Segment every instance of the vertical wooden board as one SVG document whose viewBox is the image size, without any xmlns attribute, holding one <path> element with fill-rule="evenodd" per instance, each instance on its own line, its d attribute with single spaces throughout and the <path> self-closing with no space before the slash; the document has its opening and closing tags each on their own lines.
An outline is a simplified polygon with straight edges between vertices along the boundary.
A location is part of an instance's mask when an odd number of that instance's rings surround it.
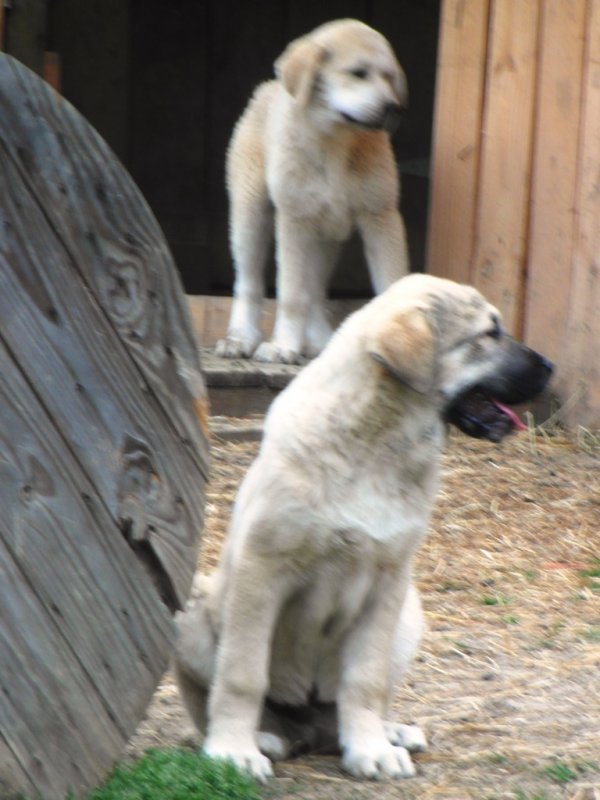
<svg viewBox="0 0 600 800">
<path fill-rule="evenodd" d="M 523 292 L 531 166 L 531 155 L 534 105 L 539 2 L 535 0 L 494 0 L 491 7 L 489 53 L 486 85 L 476 228 L 476 248 L 471 281 L 502 312 L 507 329 L 514 335 L 521 335 Z"/>
<path fill-rule="evenodd" d="M 574 246 L 572 282 L 568 315 L 568 329 L 560 367 L 562 377 L 564 406 L 563 417 L 568 424 L 600 429 L 600 360 L 598 356 L 598 343 L 600 339 L 600 63 L 600 0 L 590 0 L 585 28 L 586 41 L 582 104 L 583 112 L 581 124 L 581 156 L 576 199 L 576 229 Z"/>
<path fill-rule="evenodd" d="M 537 119 L 535 123 L 527 284 L 524 325 L 524 336 L 529 345 L 539 350 L 552 360 L 560 360 L 566 335 L 574 240 L 574 213 L 579 154 L 583 58 L 585 37 L 586 3 L 581 0 L 546 0 L 541 7 L 541 17 Z"/>
<path fill-rule="evenodd" d="M 434 125 L 432 184 L 429 219 L 428 251 L 426 260 L 428 273 L 465 282 L 470 280 L 472 259 L 480 149 L 481 121 L 487 52 L 487 38 L 489 7 L 489 0 L 443 0 L 440 27 Z"/>
<path fill-rule="evenodd" d="M 204 475 L 207 471 L 208 453 L 206 441 L 206 394 L 188 312 L 177 272 L 161 232 L 142 195 L 101 138 L 73 108 L 31 72 L 8 57 L 0 56 L 0 142 L 6 149 L 6 156 L 19 167 L 22 179 L 60 237 L 73 263 L 73 268 L 115 328 L 127 350 L 161 404 L 182 445 L 188 451 Z"/>
</svg>

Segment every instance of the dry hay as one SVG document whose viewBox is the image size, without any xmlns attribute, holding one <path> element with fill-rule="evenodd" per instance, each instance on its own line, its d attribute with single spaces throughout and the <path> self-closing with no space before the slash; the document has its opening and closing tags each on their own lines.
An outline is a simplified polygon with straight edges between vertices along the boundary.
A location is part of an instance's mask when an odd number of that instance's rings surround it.
<svg viewBox="0 0 600 800">
<path fill-rule="evenodd" d="M 416 758 L 419 777 L 400 783 L 371 784 L 348 780 L 340 770 L 337 759 L 309 758 L 276 766 L 276 778 L 265 790 L 265 797 L 326 798 L 487 798 L 600 800 L 600 441 L 583 431 L 576 440 L 558 432 L 550 434 L 533 431 L 495 446 L 452 433 L 443 462 L 443 482 L 428 537 L 417 559 L 417 576 L 424 600 L 429 629 L 407 683 L 398 690 L 393 713 L 399 719 L 422 724 L 429 738 L 430 752 Z M 215 564 L 237 486 L 256 451 L 256 443 L 215 443 L 201 564 L 204 569 Z M 181 707 L 171 680 L 167 675 L 130 749 L 131 754 L 155 745 L 195 744 L 197 740 Z"/>
</svg>

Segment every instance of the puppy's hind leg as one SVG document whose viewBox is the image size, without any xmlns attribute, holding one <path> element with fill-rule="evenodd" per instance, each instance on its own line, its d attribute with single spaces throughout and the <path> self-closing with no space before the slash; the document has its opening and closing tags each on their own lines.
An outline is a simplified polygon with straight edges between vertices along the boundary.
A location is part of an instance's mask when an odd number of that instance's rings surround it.
<svg viewBox="0 0 600 800">
<path fill-rule="evenodd" d="M 175 677 L 183 702 L 189 714 L 202 736 L 206 731 L 208 690 L 213 676 L 217 643 L 216 634 L 210 619 L 207 602 L 207 594 L 199 597 L 188 610 L 178 615 L 176 622 L 178 634 L 173 665 Z"/>
<path fill-rule="evenodd" d="M 228 167 L 228 184 L 230 204 L 230 245 L 234 263 L 235 277 L 232 307 L 226 338 L 218 341 L 215 350 L 217 355 L 228 358 L 251 357 L 262 337 L 260 325 L 260 319 L 265 291 L 265 267 L 273 236 L 273 212 L 266 185 L 262 155 L 255 146 L 248 155 L 249 145 L 243 141 L 249 137 L 243 129 L 235 135 L 230 149 Z"/>
<path fill-rule="evenodd" d="M 373 288 L 376 294 L 382 293 L 394 282 L 408 274 L 410 270 L 408 249 L 404 222 L 400 214 L 394 207 L 381 214 L 363 213 L 358 220 L 358 225 L 364 244 L 369 271 Z"/>
</svg>

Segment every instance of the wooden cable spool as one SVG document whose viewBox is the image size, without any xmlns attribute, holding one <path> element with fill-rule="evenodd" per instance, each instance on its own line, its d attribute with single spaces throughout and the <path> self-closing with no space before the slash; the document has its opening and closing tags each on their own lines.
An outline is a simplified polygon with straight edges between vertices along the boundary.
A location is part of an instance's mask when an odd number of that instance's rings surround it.
<svg viewBox="0 0 600 800">
<path fill-rule="evenodd" d="M 141 193 L 100 136 L 59 94 L 15 60 L 1 54 L 0 61 L 0 679 L 0 797 L 41 795 L 46 800 L 64 800 L 68 792 L 79 798 L 106 775 L 141 718 L 167 664 L 173 637 L 172 612 L 185 603 L 195 567 L 204 511 L 204 487 L 207 477 L 206 393 L 182 287 L 165 240 Z"/>
</svg>

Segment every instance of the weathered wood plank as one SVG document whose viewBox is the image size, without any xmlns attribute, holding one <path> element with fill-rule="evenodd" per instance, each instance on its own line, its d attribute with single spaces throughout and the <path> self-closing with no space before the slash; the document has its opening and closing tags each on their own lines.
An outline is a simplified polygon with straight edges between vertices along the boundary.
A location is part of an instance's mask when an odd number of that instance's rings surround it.
<svg viewBox="0 0 600 800">
<path fill-rule="evenodd" d="M 566 330 L 574 241 L 574 212 L 579 157 L 583 53 L 585 37 L 586 3 L 576 0 L 548 0 L 541 5 L 541 51 L 539 55 L 539 89 L 534 151 L 529 240 L 529 256 L 524 334 L 529 345 L 542 351 L 553 360 L 560 360 Z M 555 384 L 558 388 L 562 380 L 559 369 Z"/>
<path fill-rule="evenodd" d="M 598 357 L 598 343 L 600 339 L 600 85 L 600 0 L 592 0 L 588 4 L 588 15 L 585 22 L 585 40 L 581 133 L 581 154 L 575 204 L 575 234 L 572 283 L 569 300 L 569 314 L 567 334 L 564 341 L 562 376 L 566 386 L 564 416 L 565 422 L 576 425 L 600 419 L 600 361 Z"/>
<path fill-rule="evenodd" d="M 0 783 L 12 789 L 40 794 L 48 800 L 63 800 L 69 789 L 77 796 L 106 773 L 143 713 L 167 660 L 172 633 L 171 618 L 127 543 L 101 502 L 33 390 L 4 345 L 0 345 L 0 594 L 3 603 L 0 633 Z"/>
<path fill-rule="evenodd" d="M 0 138 L 8 155 L 19 168 L 21 177 L 57 232 L 82 279 L 118 333 L 143 376 L 162 405 L 169 423 L 175 426 L 182 445 L 189 450 L 203 474 L 207 474 L 207 445 L 200 427 L 206 428 L 205 390 L 179 278 L 161 232 L 144 198 L 102 139 L 72 107 L 43 82 L 12 59 L 0 57 Z"/>
<path fill-rule="evenodd" d="M 436 275 L 464 282 L 470 282 L 475 230 L 475 215 L 478 193 L 481 123 L 487 49 L 488 0 L 443 0 L 442 6 L 435 106 L 432 183 L 429 220 L 429 236 L 426 262 L 428 271 Z"/>
<path fill-rule="evenodd" d="M 78 798 L 107 772 L 137 724 L 166 665 L 174 633 L 170 611 L 185 603 L 194 571 L 202 523 L 208 447 L 197 421 L 206 421 L 206 395 L 185 299 L 163 237 L 139 192 L 94 131 L 42 81 L 7 57 L 0 56 L 0 313 L 0 595 L 4 600 L 0 630 L 0 795 L 24 792 L 50 800 L 63 800 L 69 790 Z"/>
<path fill-rule="evenodd" d="M 116 522 L 125 530 L 142 556 L 159 561 L 165 597 L 172 606 L 183 604 L 189 590 L 203 515 L 203 488 L 206 472 L 206 443 L 198 427 L 194 407 L 205 414 L 206 397 L 184 299 L 160 233 L 142 198 L 99 139 L 69 106 L 62 122 L 58 97 L 21 69 L 0 62 L 0 100 L 9 111 L 0 118 L 1 191 L 5 233 L 0 259 L 0 314 L 3 337 L 23 370 L 36 368 L 36 388 Z M 30 81 L 36 90 L 22 94 Z M 19 113 L 32 96 L 31 108 Z M 88 161 L 85 137 L 90 137 Z"/>
<path fill-rule="evenodd" d="M 8 157 L 4 160 L 0 182 L 6 237 L 0 257 L 0 315 L 3 339 L 25 372 L 29 371 L 43 402 L 101 496 L 116 524 L 127 525 L 132 542 L 148 541 L 159 557 L 171 584 L 169 602 L 181 605 L 186 599 L 195 565 L 196 533 L 202 529 L 202 476 L 185 448 L 169 433 L 169 423 L 155 402 L 150 387 L 134 366 L 124 346 L 86 286 L 73 277 L 73 262 L 21 179 L 21 172 Z M 139 404 L 140 390 L 148 402 Z"/>
<path fill-rule="evenodd" d="M 502 313 L 508 330 L 518 337 L 522 332 L 522 315 L 524 299 L 524 276 L 527 254 L 527 227 L 530 183 L 539 4 L 538 0 L 494 0 L 490 8 L 489 61 L 485 90 L 486 99 L 483 117 L 483 126 L 476 243 L 472 281 Z"/>
</svg>

